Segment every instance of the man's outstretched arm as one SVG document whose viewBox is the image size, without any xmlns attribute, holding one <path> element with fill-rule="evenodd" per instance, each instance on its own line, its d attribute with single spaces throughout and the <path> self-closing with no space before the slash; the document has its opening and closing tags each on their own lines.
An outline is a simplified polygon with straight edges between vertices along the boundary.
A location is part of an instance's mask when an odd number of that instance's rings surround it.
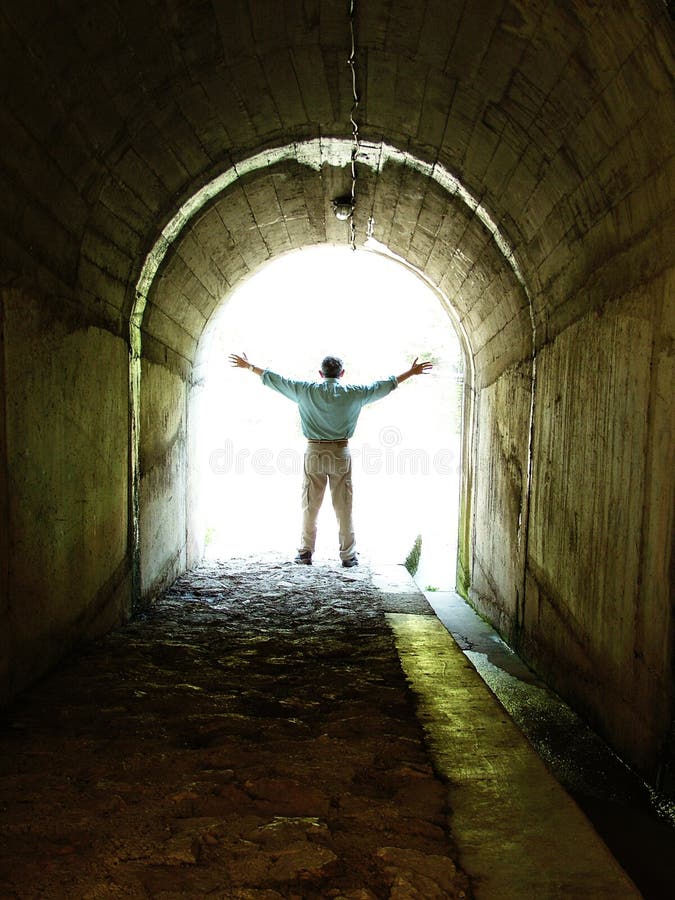
<svg viewBox="0 0 675 900">
<path fill-rule="evenodd" d="M 309 383 L 287 378 L 271 371 L 267 368 L 261 368 L 251 363 L 244 352 L 241 355 L 232 353 L 229 357 L 232 366 L 239 368 L 246 368 L 261 377 L 262 384 L 275 390 L 294 402 L 298 402 L 299 397 L 303 392 Z"/>
<path fill-rule="evenodd" d="M 424 362 L 418 363 L 418 358 L 416 358 L 409 369 L 400 375 L 397 376 L 397 380 L 398 384 L 415 375 L 424 374 L 428 374 L 432 368 L 432 362 Z"/>
<path fill-rule="evenodd" d="M 229 357 L 232 366 L 242 368 L 246 368 L 258 375 L 262 375 L 264 369 L 256 366 L 249 362 L 245 353 L 241 355 L 232 353 Z"/>
</svg>

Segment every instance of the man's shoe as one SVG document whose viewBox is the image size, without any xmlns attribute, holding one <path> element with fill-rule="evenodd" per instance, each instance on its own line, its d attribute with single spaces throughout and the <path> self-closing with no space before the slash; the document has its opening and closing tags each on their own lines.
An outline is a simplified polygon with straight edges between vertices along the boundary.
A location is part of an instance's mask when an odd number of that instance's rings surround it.
<svg viewBox="0 0 675 900">
<path fill-rule="evenodd" d="M 342 567 L 353 567 L 358 565 L 358 559 L 356 555 L 342 561 Z"/>
<path fill-rule="evenodd" d="M 310 565 L 312 564 L 312 556 L 311 552 L 307 551 L 300 551 L 294 559 L 294 562 L 299 564 Z"/>
</svg>

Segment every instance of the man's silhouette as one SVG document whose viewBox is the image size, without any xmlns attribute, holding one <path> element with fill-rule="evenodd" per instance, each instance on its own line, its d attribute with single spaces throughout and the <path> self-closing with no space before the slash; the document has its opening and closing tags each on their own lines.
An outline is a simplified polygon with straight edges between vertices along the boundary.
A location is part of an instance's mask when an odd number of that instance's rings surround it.
<svg viewBox="0 0 675 900">
<path fill-rule="evenodd" d="M 344 374 L 343 360 L 332 356 L 325 357 L 320 368 L 321 382 L 312 382 L 289 379 L 249 362 L 246 355 L 231 354 L 229 358 L 233 366 L 247 369 L 262 377 L 262 382 L 298 404 L 302 432 L 308 441 L 304 459 L 304 472 L 302 492 L 302 534 L 296 562 L 310 566 L 315 545 L 318 515 L 328 481 L 339 528 L 340 556 L 343 566 L 350 567 L 358 564 L 352 517 L 352 466 L 348 441 L 353 436 L 362 406 L 384 397 L 410 376 L 429 373 L 432 363 L 414 361 L 410 369 L 401 374 L 367 385 L 341 384 L 340 379 Z"/>
</svg>

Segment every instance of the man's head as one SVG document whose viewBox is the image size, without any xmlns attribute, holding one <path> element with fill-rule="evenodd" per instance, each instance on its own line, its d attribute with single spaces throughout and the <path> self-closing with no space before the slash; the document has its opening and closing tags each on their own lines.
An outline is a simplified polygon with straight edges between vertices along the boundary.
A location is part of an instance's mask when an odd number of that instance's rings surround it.
<svg viewBox="0 0 675 900">
<path fill-rule="evenodd" d="M 344 373 L 343 363 L 341 359 L 333 356 L 326 356 L 321 363 L 320 373 L 326 378 L 340 378 Z"/>
</svg>

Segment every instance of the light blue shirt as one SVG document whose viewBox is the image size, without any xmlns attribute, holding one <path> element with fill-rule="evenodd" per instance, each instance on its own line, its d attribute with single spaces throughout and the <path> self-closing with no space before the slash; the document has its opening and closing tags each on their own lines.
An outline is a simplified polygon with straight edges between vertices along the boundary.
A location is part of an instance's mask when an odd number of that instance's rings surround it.
<svg viewBox="0 0 675 900">
<path fill-rule="evenodd" d="M 310 440 L 338 440 L 353 437 L 359 415 L 363 406 L 384 397 L 398 386 L 396 375 L 368 385 L 341 384 L 338 378 L 326 378 L 319 382 L 311 382 L 289 379 L 265 369 L 261 377 L 264 384 L 272 388 L 298 404 L 302 430 L 304 435 Z"/>
</svg>

